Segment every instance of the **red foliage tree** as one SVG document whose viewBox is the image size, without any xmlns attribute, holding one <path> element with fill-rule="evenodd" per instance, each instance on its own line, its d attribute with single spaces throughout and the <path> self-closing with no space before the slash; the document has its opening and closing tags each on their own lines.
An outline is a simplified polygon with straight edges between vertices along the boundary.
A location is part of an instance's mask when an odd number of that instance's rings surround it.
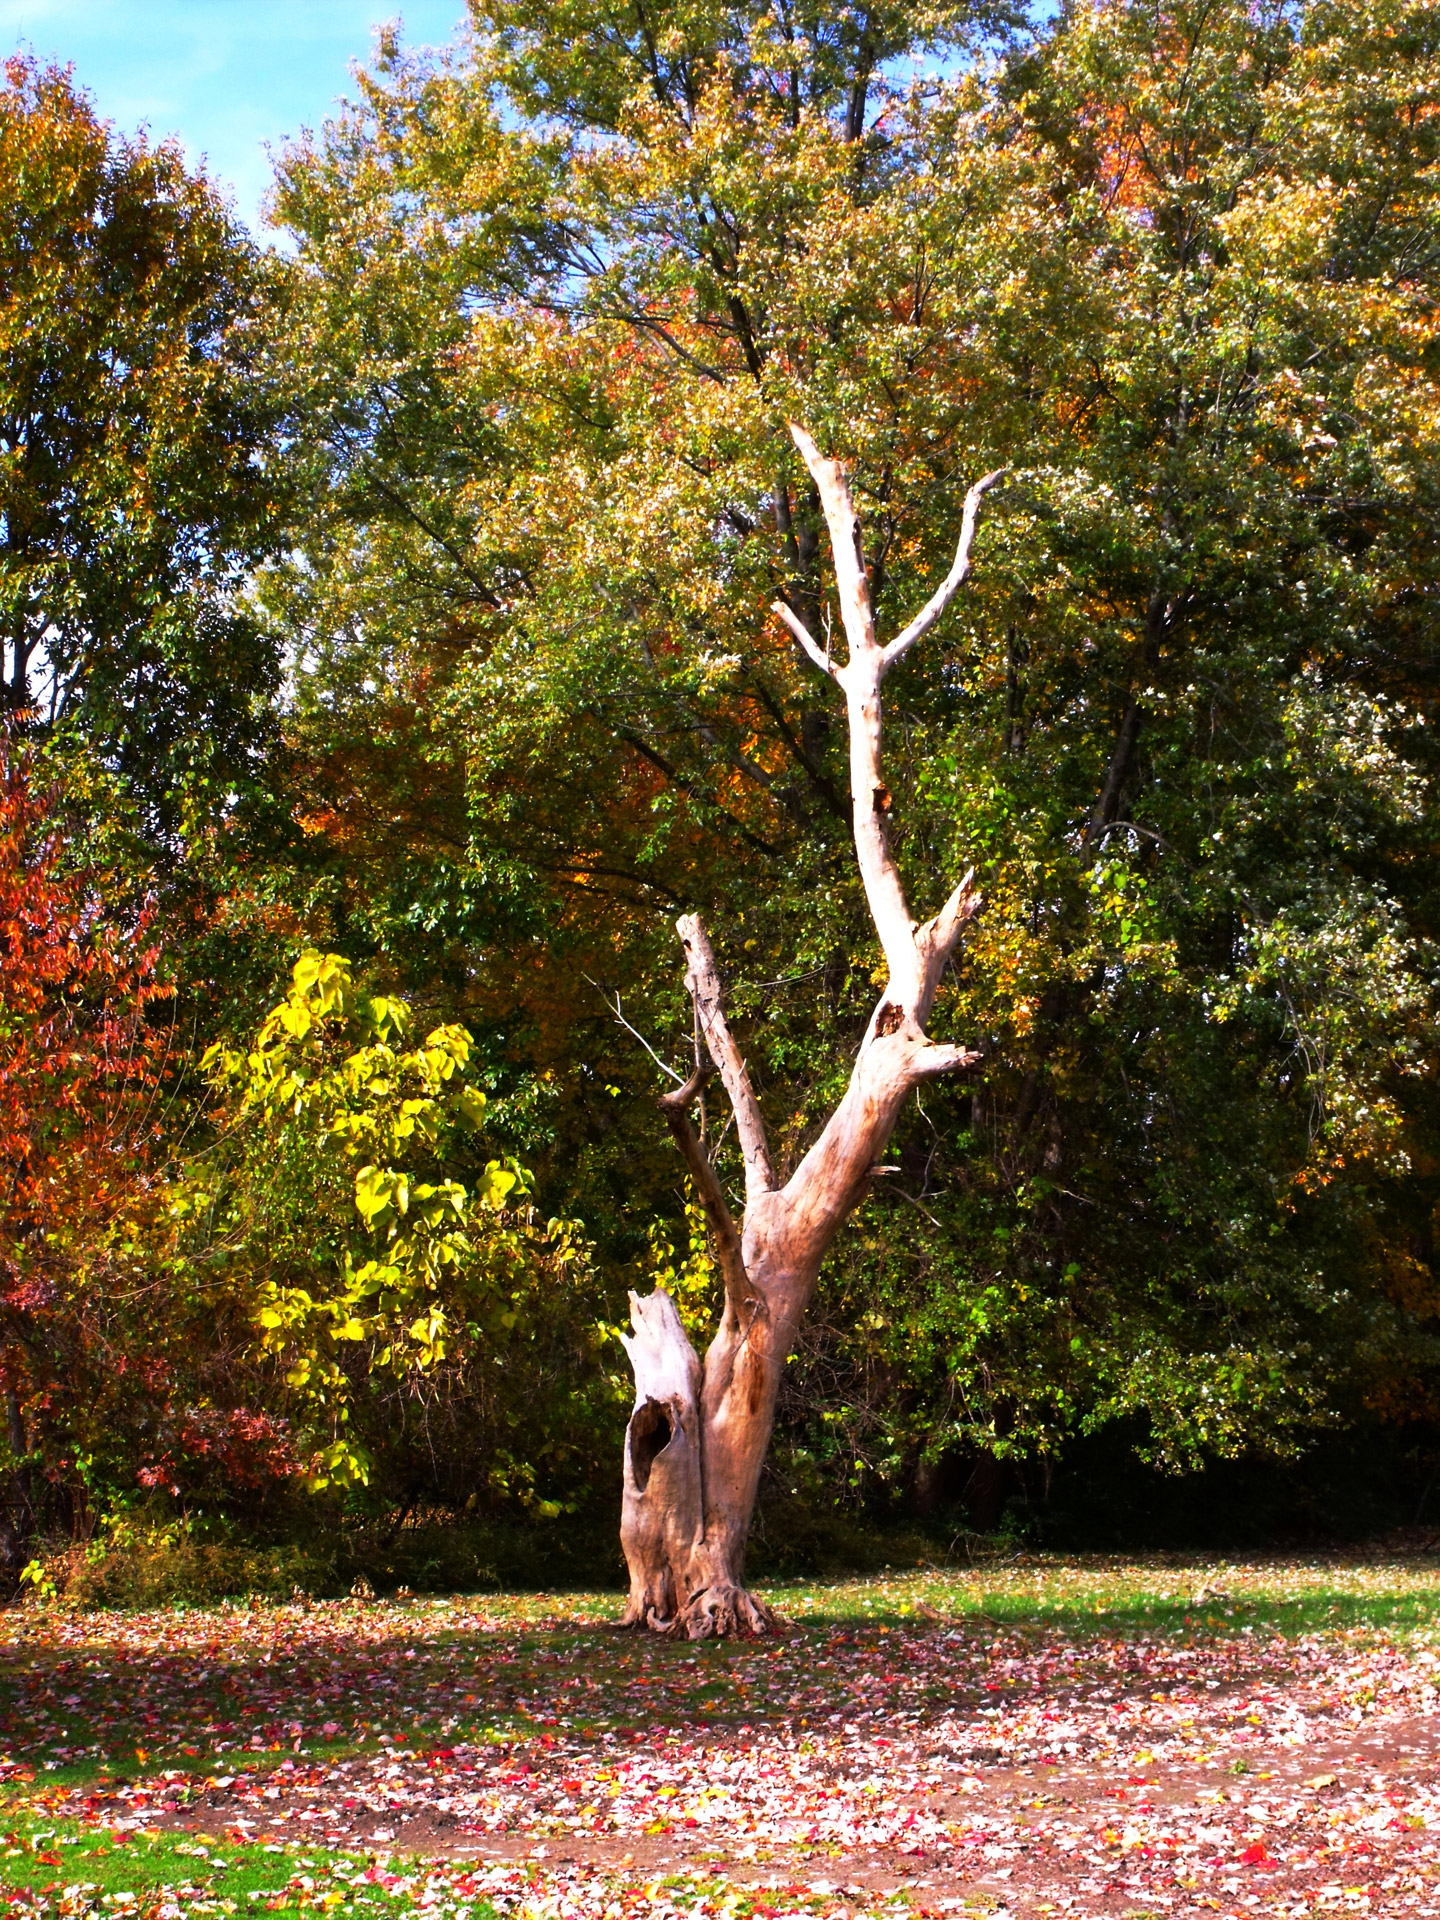
<svg viewBox="0 0 1440 1920">
<path fill-rule="evenodd" d="M 45 1505 L 52 1506 L 71 1460 L 64 1445 L 35 1445 L 64 1403 L 93 1396 L 96 1367 L 114 1377 L 127 1371 L 123 1356 L 109 1352 L 95 1310 L 104 1297 L 107 1271 L 126 1252 L 157 1203 L 160 1142 L 172 1032 L 151 1010 L 171 994 L 159 975 L 152 900 L 118 904 L 100 875 L 74 860 L 65 832 L 58 791 L 36 785 L 34 760 L 11 739 L 0 744 L 0 1374 L 10 1472 L 0 1535 L 0 1558 L 15 1567 Z"/>
</svg>

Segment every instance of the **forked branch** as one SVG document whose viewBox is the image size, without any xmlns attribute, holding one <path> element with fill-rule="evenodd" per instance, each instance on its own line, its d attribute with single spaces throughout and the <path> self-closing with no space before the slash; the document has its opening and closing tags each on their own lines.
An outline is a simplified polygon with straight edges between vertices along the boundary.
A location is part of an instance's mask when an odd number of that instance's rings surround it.
<svg viewBox="0 0 1440 1920">
<path fill-rule="evenodd" d="M 888 672 L 914 643 L 925 634 L 941 615 L 969 573 L 972 549 L 980 504 L 986 493 L 1000 483 L 1009 471 L 1009 467 L 1001 467 L 990 472 L 968 489 L 963 510 L 962 525 L 955 558 L 949 573 L 924 608 L 884 650 L 882 672 Z"/>
<path fill-rule="evenodd" d="M 1010 472 L 1008 466 L 994 469 L 967 491 L 955 557 L 948 575 L 916 617 L 882 650 L 876 640 L 860 526 L 843 464 L 821 455 L 810 433 L 793 421 L 789 431 L 818 489 L 831 537 L 838 595 L 853 662 L 858 654 L 879 651 L 879 679 L 935 624 L 969 574 L 981 500 Z M 813 662 L 838 679 L 842 676 L 783 602 L 773 605 Z"/>
<path fill-rule="evenodd" d="M 789 430 L 818 491 L 830 535 L 838 597 L 849 646 L 847 662 L 837 667 L 786 604 L 773 605 L 810 659 L 835 680 L 846 696 L 850 749 L 852 825 L 860 874 L 890 976 L 889 994 L 922 1026 L 944 969 L 980 899 L 968 874 L 938 915 L 918 929 L 912 919 L 888 836 L 892 799 L 883 777 L 881 746 L 881 685 L 886 673 L 939 618 L 969 574 L 980 503 L 1009 470 L 998 467 L 978 481 L 967 492 L 955 557 L 947 576 L 917 616 L 887 647 L 877 641 L 859 521 L 843 463 L 822 455 L 808 430 L 793 422 Z"/>
</svg>

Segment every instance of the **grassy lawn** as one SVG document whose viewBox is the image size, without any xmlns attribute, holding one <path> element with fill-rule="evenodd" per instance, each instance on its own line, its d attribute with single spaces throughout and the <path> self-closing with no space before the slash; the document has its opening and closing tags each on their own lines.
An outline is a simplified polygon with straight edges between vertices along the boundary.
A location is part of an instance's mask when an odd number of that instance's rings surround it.
<svg viewBox="0 0 1440 1920">
<path fill-rule="evenodd" d="M 715 1642 L 685 1649 L 598 1631 L 620 1611 L 612 1592 L 220 1608 L 74 1616 L 34 1605 L 0 1616 L 0 1638 L 10 1671 L 0 1682 L 0 1764 L 13 1780 L 0 1790 L 0 1806 L 22 1803 L 45 1775 L 66 1787 L 178 1769 L 185 1776 L 275 1764 L 294 1754 L 338 1758 L 381 1742 L 503 1737 L 541 1727 L 578 1690 L 592 1722 L 633 1721 L 635 1674 L 651 1671 L 663 1697 L 731 1722 L 774 1704 L 767 1649 Z M 1440 1617 L 1440 1564 L 1432 1560 L 1338 1561 L 1316 1559 L 1259 1562 L 1020 1561 L 959 1572 L 921 1567 L 855 1580 L 773 1585 L 767 1589 L 799 1638 L 844 1627 L 873 1655 L 886 1633 L 942 1620 L 966 1631 L 1060 1632 L 1080 1643 L 1158 1635 L 1179 1639 L 1432 1634 Z M 310 1626 L 359 1654 L 372 1643 L 392 1668 L 398 1646 L 411 1670 L 376 1697 L 361 1684 L 341 1689 L 315 1725 L 313 1674 L 287 1643 L 305 1642 Z M 276 1642 L 266 1656 L 288 1687 L 266 1687 L 251 1658 L 257 1636 Z M 490 1651 L 502 1635 L 505 1655 L 498 1666 Z M 446 1684 L 433 1686 L 435 1665 L 445 1666 Z M 248 1729 L 231 1715 L 249 1709 Z"/>
<path fill-rule="evenodd" d="M 145 1911 L 170 1903 L 190 1912 L 238 1913 L 254 1908 L 277 1910 L 338 1907 L 343 1904 L 393 1905 L 381 1887 L 368 1887 L 363 1878 L 370 1860 L 356 1856 L 323 1856 L 277 1844 L 238 1846 L 170 1833 L 139 1835 L 20 1815 L 0 1835 L 5 1889 L 26 1894 L 30 1905 L 78 1910 Z"/>
<path fill-rule="evenodd" d="M 1107 1897 L 1086 1908 L 1051 1884 L 1082 1842 L 1165 1895 L 1145 1913 L 1251 1913 L 1284 1863 L 1264 1834 L 1310 1832 L 1275 1913 L 1427 1911 L 1428 1803 L 1415 1730 L 1432 1711 L 1440 1568 L 1433 1560 L 1063 1561 L 1028 1558 L 961 1569 L 897 1568 L 868 1579 L 769 1586 L 791 1630 L 776 1643 L 689 1646 L 613 1632 L 619 1601 L 611 1592 L 267 1605 L 80 1615 L 32 1604 L 0 1616 L 0 1886 L 13 1907 L 60 1916 L 356 1909 L 484 1916 L 849 1915 L 908 1905 L 933 1914 L 1123 1914 Z M 1367 1741 L 1401 1727 L 1388 1801 L 1361 1766 L 1301 1783 L 1306 1741 Z M 1376 1907 L 1384 1849 L 1416 1859 Z M 1060 1853 L 1044 1836 L 1071 1822 Z"/>
</svg>

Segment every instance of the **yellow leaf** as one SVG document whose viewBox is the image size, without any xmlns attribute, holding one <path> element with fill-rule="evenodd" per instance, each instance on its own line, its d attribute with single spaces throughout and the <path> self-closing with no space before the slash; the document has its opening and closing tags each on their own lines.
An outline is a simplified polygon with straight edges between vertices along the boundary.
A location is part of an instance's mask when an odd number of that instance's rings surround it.
<svg viewBox="0 0 1440 1920">
<path fill-rule="evenodd" d="M 518 1182 L 515 1173 L 505 1168 L 497 1161 L 493 1161 L 485 1167 L 482 1195 L 485 1202 L 495 1208 L 501 1207 L 506 1197 Z"/>
<path fill-rule="evenodd" d="M 390 1205 L 394 1177 L 385 1170 L 370 1166 L 361 1169 L 356 1175 L 355 1188 L 355 1204 L 367 1226 Z"/>
</svg>

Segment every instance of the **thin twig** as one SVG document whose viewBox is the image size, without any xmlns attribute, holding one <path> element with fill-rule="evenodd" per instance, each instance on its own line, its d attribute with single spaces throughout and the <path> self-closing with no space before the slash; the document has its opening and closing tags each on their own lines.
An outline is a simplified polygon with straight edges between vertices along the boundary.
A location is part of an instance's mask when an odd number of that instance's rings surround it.
<svg viewBox="0 0 1440 1920">
<path fill-rule="evenodd" d="M 910 1204 L 939 1230 L 944 1231 L 942 1224 L 918 1199 L 901 1189 L 889 1186 L 885 1191 L 893 1193 Z"/>
<path fill-rule="evenodd" d="M 594 987 L 609 1011 L 613 1012 L 615 1018 L 642 1046 L 657 1066 L 679 1086 L 687 1085 L 686 1078 L 663 1061 L 643 1035 L 623 1015 L 621 999 L 617 989 L 613 1009 L 604 989 L 587 974 L 583 974 L 583 978 Z"/>
</svg>

